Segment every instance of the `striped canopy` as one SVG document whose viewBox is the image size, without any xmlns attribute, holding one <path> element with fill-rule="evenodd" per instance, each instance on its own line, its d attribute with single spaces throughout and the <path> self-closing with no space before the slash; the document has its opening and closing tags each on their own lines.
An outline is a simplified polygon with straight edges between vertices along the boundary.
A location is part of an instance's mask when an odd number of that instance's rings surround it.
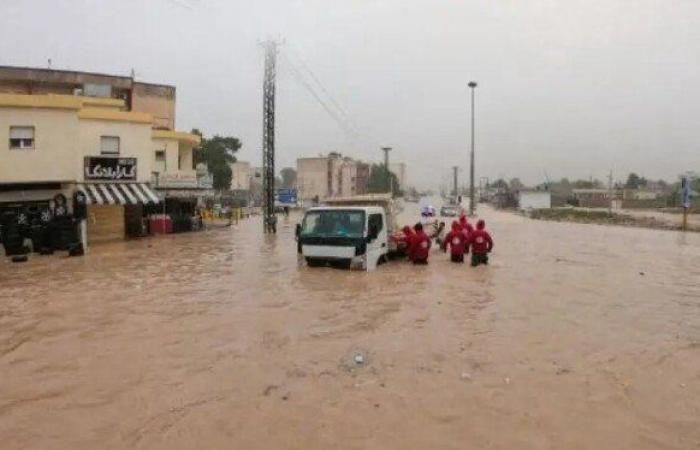
<svg viewBox="0 0 700 450">
<path fill-rule="evenodd" d="M 78 189 L 85 194 L 87 200 L 87 204 L 95 204 L 99 205 L 108 204 L 129 204 L 133 205 L 141 203 L 146 204 L 151 203 L 155 204 L 160 202 L 157 196 L 146 183 L 86 183 L 78 185 Z"/>
</svg>

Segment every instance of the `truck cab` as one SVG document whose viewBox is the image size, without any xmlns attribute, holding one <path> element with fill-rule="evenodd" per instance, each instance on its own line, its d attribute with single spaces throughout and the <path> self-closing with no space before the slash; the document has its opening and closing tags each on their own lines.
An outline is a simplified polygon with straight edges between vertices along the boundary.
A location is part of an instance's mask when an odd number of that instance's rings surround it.
<svg viewBox="0 0 700 450">
<path fill-rule="evenodd" d="M 369 271 L 374 270 L 379 262 L 385 258 L 389 250 L 387 213 L 383 206 L 368 206 L 340 205 L 315 207 L 306 211 L 302 223 L 297 225 L 296 233 L 298 254 L 310 266 L 323 266 L 327 265 L 346 268 L 358 268 Z"/>
</svg>

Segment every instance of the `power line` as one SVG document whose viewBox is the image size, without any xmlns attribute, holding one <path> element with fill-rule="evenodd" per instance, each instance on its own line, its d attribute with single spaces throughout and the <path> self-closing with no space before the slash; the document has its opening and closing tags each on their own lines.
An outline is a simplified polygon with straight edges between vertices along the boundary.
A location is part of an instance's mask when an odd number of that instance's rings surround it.
<svg viewBox="0 0 700 450">
<path fill-rule="evenodd" d="M 330 117 L 336 122 L 344 133 L 353 139 L 357 139 L 360 135 L 345 119 L 342 112 L 339 113 L 333 105 L 323 99 L 312 85 L 307 80 L 296 66 L 285 53 L 282 53 L 282 59 L 287 62 L 290 72 L 297 82 L 303 86 L 319 103 Z"/>
<path fill-rule="evenodd" d="M 340 105 L 325 87 L 320 80 L 310 68 L 296 50 L 292 47 L 290 47 L 299 63 L 302 67 L 316 83 L 321 90 L 326 96 L 331 104 L 337 109 L 346 120 L 350 120 L 349 116 L 342 106 Z"/>
</svg>

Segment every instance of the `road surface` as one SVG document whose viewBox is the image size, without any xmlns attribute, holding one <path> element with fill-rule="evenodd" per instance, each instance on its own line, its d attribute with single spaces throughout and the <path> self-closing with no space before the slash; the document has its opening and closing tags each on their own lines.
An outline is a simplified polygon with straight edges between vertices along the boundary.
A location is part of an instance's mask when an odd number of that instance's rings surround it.
<svg viewBox="0 0 700 450">
<path fill-rule="evenodd" d="M 261 223 L 253 219 L 226 230 L 156 238 L 94 247 L 85 258 L 33 257 L 27 264 L 0 263 L 0 439 L 3 448 L 102 449 L 188 449 L 193 448 L 286 449 L 480 449 L 683 449 L 700 447 L 700 234 L 538 221 L 504 213 L 483 211 L 496 242 L 491 266 L 474 269 L 449 262 L 446 255 L 434 252 L 427 268 L 394 261 L 371 273 L 297 267 L 294 239 L 294 219 L 281 219 L 278 236 L 263 236 Z M 403 220 L 418 220 L 413 210 Z"/>
</svg>

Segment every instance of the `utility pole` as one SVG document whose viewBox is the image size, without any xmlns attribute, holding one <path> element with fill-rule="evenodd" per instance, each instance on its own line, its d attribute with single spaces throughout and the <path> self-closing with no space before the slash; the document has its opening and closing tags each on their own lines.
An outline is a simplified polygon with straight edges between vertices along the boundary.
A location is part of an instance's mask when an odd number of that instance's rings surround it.
<svg viewBox="0 0 700 450">
<path fill-rule="evenodd" d="M 262 44 L 265 49 L 265 64 L 263 94 L 263 144 L 262 149 L 263 155 L 263 207 L 264 217 L 263 224 L 265 233 L 276 233 L 276 221 L 274 200 L 275 182 L 275 101 L 276 61 L 278 50 L 278 43 L 269 39 Z"/>
<path fill-rule="evenodd" d="M 477 85 L 476 81 L 470 81 L 468 85 L 471 90 L 471 142 L 470 165 L 470 208 L 469 206 L 470 216 L 473 216 L 475 212 L 475 188 L 474 184 L 475 164 L 475 133 L 474 129 L 475 127 L 475 89 Z"/>
<path fill-rule="evenodd" d="M 458 166 L 453 166 L 453 185 L 454 193 L 455 197 L 459 197 L 458 182 Z"/>
<path fill-rule="evenodd" d="M 389 169 L 389 153 L 392 149 L 392 147 L 383 147 L 381 148 L 384 153 L 384 163 L 386 174 L 387 192 L 393 195 L 393 185 L 391 177 L 391 173 Z"/>
<path fill-rule="evenodd" d="M 612 215 L 613 192 L 613 176 L 612 169 L 609 173 L 608 179 L 609 197 L 609 215 L 613 216 Z"/>
</svg>

